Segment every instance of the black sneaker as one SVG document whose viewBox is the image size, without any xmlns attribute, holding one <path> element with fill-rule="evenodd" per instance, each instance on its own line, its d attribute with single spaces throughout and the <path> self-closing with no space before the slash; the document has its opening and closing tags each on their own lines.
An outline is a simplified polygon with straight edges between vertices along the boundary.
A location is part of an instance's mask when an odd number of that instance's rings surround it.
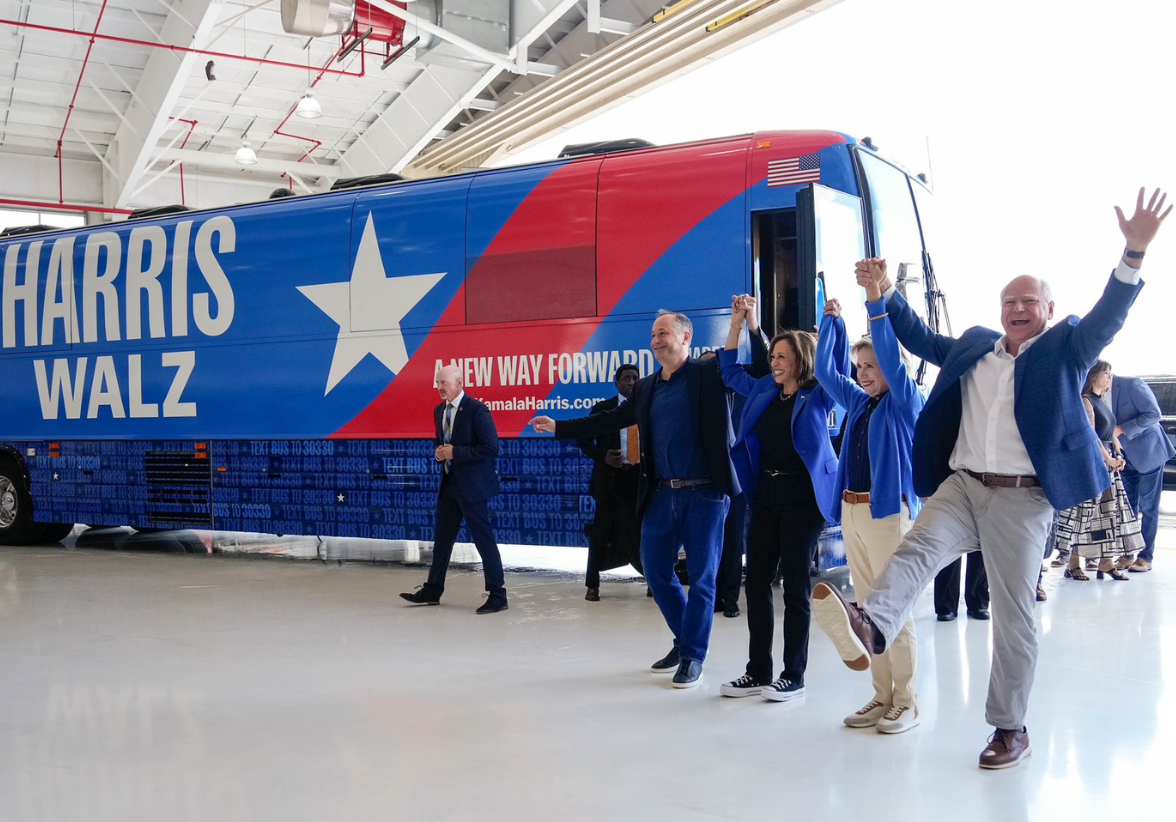
<svg viewBox="0 0 1176 822">
<path fill-rule="evenodd" d="M 764 683 L 754 679 L 749 675 L 746 674 L 733 681 L 720 685 L 720 694 L 725 697 L 738 698 L 760 695 L 765 687 Z"/>
<path fill-rule="evenodd" d="M 703 670 L 701 663 L 691 660 L 682 660 L 679 665 L 677 671 L 674 675 L 672 682 L 672 688 L 683 689 L 696 687 L 701 682 Z"/>
<path fill-rule="evenodd" d="M 496 613 L 507 610 L 509 606 L 506 598 L 489 597 L 485 603 L 475 610 L 475 614 L 482 615 Z"/>
<path fill-rule="evenodd" d="M 404 600 L 410 603 L 418 605 L 439 605 L 439 596 L 427 591 L 424 586 L 418 586 L 414 592 L 410 593 L 400 593 L 399 596 Z"/>
<path fill-rule="evenodd" d="M 734 601 L 727 601 L 723 611 L 724 618 L 738 618 L 741 614 L 738 604 Z"/>
<path fill-rule="evenodd" d="M 667 674 L 672 673 L 679 667 L 680 661 L 679 650 L 675 646 L 666 656 L 652 664 L 650 668 L 651 672 L 661 674 Z"/>
<path fill-rule="evenodd" d="M 794 700 L 804 696 L 805 690 L 803 681 L 789 681 L 782 676 L 761 690 L 761 696 L 767 701 L 785 702 Z"/>
</svg>

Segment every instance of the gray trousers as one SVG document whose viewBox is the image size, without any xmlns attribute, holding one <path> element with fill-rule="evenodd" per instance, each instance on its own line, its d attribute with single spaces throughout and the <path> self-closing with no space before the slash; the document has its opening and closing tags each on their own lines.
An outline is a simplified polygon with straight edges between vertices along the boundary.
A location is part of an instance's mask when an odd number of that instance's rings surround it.
<svg viewBox="0 0 1176 822">
<path fill-rule="evenodd" d="M 903 628 L 920 593 L 942 567 L 965 553 L 983 548 L 991 596 L 993 652 L 986 710 L 986 722 L 999 729 L 1020 729 L 1024 724 L 1038 653 L 1034 613 L 1036 587 L 1043 548 L 1052 522 L 1053 510 L 1041 488 L 989 488 L 960 470 L 951 475 L 928 501 L 862 605 L 889 645 Z"/>
</svg>

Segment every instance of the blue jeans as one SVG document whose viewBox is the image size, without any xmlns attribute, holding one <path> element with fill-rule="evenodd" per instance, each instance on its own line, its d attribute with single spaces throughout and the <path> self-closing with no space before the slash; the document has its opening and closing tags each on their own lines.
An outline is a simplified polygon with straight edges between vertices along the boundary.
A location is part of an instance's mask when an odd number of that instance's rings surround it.
<svg viewBox="0 0 1176 822">
<path fill-rule="evenodd" d="M 730 502 L 727 496 L 712 486 L 699 488 L 655 490 L 646 508 L 642 525 L 641 552 L 645 575 L 654 599 L 674 637 L 674 644 L 683 660 L 703 662 L 707 653 L 713 618 L 717 569 L 722 548 L 724 522 Z M 690 584 L 689 597 L 684 591 L 675 572 L 679 546 L 685 549 Z"/>
<path fill-rule="evenodd" d="M 1158 525 L 1159 508 L 1163 483 L 1163 465 L 1151 472 L 1140 473 L 1129 467 L 1122 472 L 1124 487 L 1133 510 L 1140 519 L 1145 547 L 1138 556 L 1150 562 L 1153 558 L 1155 541 Z"/>
</svg>

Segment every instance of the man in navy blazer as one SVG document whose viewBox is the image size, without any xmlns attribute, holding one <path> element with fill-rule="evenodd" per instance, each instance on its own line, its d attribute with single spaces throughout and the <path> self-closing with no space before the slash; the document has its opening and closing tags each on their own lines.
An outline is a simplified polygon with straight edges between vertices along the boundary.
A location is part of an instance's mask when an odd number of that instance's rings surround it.
<svg viewBox="0 0 1176 822">
<path fill-rule="evenodd" d="M 1008 768 L 1021 762 L 1031 751 L 1025 720 L 1038 651 L 1034 620 L 1036 582 L 1053 512 L 1096 497 L 1111 483 L 1079 395 L 1087 372 L 1121 327 L 1142 285 L 1138 266 L 1168 212 L 1158 189 L 1145 208 L 1141 189 L 1134 214 L 1129 220 L 1116 208 L 1126 245 L 1121 261 L 1096 304 L 1082 320 L 1073 315 L 1048 328 L 1054 308 L 1048 284 L 1030 275 L 1014 279 L 1001 292 L 1003 334 L 981 327 L 970 328 L 958 340 L 932 332 L 888 282 L 881 267 L 859 266 L 859 279 L 880 276 L 890 322 L 903 346 L 942 369 L 915 428 L 913 454 L 915 492 L 931 499 L 860 607 L 849 603 L 831 586 L 819 584 L 813 594 L 816 617 L 851 670 L 868 670 L 871 654 L 884 651 L 901 629 L 921 591 L 941 567 L 966 552 L 983 548 L 992 601 L 993 648 L 986 717 L 996 730 L 978 759 L 982 769 Z"/>
<path fill-rule="evenodd" d="M 445 577 L 454 545 L 464 519 L 483 564 L 487 601 L 475 612 L 479 614 L 497 613 L 508 608 L 501 557 L 489 517 L 488 500 L 500 492 L 495 460 L 499 449 L 497 432 L 489 410 L 484 404 L 465 394 L 462 374 L 456 366 L 444 366 L 436 372 L 436 385 L 442 401 L 434 410 L 436 437 L 435 458 L 442 472 L 442 476 L 436 511 L 433 556 L 427 583 L 415 592 L 399 594 L 402 598 L 414 604 L 437 605 L 444 590 Z"/>
<path fill-rule="evenodd" d="M 1127 465 L 1121 475 L 1132 509 L 1140 516 L 1145 546 L 1128 570 L 1135 573 L 1151 571 L 1165 464 L 1176 452 L 1167 434 L 1160 425 L 1161 411 L 1151 388 L 1140 378 L 1115 376 L 1112 383 L 1111 402 L 1116 421 L 1115 432 L 1119 439 Z"/>
<path fill-rule="evenodd" d="M 733 439 L 726 389 L 716 361 L 704 362 L 690 357 L 693 323 L 680 313 L 661 312 L 653 326 L 650 347 L 662 368 L 636 383 L 631 400 L 610 411 L 558 422 L 543 415 L 530 420 L 537 431 L 554 433 L 560 439 L 583 439 L 638 425 L 640 455 L 637 503 L 642 516 L 641 555 L 647 583 L 675 639 L 671 652 L 650 667 L 654 673 L 673 673 L 674 688 L 693 688 L 700 683 L 713 620 L 717 569 L 722 543 L 724 522 L 731 499 L 741 493 L 729 452 Z M 675 572 L 679 546 L 685 548 L 690 584 L 689 597 L 685 594 Z"/>
</svg>

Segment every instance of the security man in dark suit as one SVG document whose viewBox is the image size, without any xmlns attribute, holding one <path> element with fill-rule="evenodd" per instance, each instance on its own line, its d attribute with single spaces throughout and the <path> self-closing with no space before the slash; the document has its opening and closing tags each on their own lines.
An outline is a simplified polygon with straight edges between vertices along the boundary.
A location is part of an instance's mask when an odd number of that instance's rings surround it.
<svg viewBox="0 0 1176 822">
<path fill-rule="evenodd" d="M 454 544 L 464 520 L 483 563 L 487 601 L 475 612 L 479 614 L 497 613 L 508 608 L 501 557 L 489 518 L 488 500 L 499 493 L 496 459 L 499 449 L 497 432 L 489 410 L 484 404 L 465 394 L 462 373 L 456 366 L 445 366 L 437 370 L 436 385 L 442 401 L 434 410 L 436 437 L 435 459 L 443 471 L 436 512 L 436 523 L 432 562 L 427 582 L 413 593 L 401 593 L 400 597 L 413 604 L 437 605 L 444 590 L 444 583 Z"/>
<path fill-rule="evenodd" d="M 635 430 L 621 430 L 577 441 L 578 447 L 595 463 L 590 481 L 590 493 L 596 504 L 595 518 L 589 527 L 589 543 L 586 580 L 586 601 L 599 601 L 600 572 L 629 563 L 640 571 L 640 521 L 637 515 L 637 468 L 639 448 Z M 589 414 L 606 412 L 629 400 L 640 373 L 636 364 L 627 363 L 620 366 L 613 377 L 618 396 L 596 403 Z"/>
</svg>

